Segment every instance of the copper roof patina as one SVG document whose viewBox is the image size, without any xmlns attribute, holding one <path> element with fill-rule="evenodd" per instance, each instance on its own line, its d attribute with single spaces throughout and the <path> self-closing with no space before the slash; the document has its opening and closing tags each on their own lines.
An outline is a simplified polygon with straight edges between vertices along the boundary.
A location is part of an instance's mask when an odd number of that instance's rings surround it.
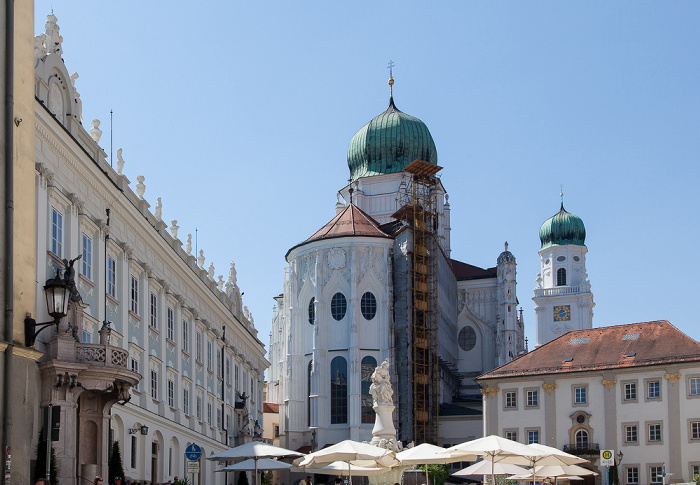
<svg viewBox="0 0 700 485">
<path fill-rule="evenodd" d="M 541 226 L 539 235 L 542 249 L 552 246 L 569 245 L 577 245 L 584 246 L 586 234 L 585 227 L 581 218 L 566 211 L 563 206 L 563 201 L 559 212 L 545 221 Z"/>
</svg>

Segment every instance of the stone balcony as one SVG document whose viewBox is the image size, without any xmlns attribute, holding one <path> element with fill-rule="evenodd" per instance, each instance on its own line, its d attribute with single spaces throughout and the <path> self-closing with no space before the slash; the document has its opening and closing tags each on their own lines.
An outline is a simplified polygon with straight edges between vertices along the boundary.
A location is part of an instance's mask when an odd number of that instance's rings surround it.
<svg viewBox="0 0 700 485">
<path fill-rule="evenodd" d="M 600 447 L 598 443 L 588 443 L 585 445 L 564 445 L 563 451 L 570 454 L 578 456 L 598 456 L 600 453 Z"/>
<path fill-rule="evenodd" d="M 128 365 L 128 351 L 120 348 L 107 345 L 93 344 L 85 344 L 81 343 L 76 345 L 76 362 L 78 362 L 107 367 L 117 367 L 126 369 Z"/>
<path fill-rule="evenodd" d="M 554 296 L 567 295 L 583 293 L 590 293 L 590 285 L 582 285 L 578 286 L 564 286 L 552 288 L 537 288 L 534 290 L 535 294 L 535 297 Z"/>
</svg>

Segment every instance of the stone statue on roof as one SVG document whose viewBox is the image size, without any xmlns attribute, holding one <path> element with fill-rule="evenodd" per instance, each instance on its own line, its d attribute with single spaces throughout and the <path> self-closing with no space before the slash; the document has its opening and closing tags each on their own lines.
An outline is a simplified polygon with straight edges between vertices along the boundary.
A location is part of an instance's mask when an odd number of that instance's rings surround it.
<svg viewBox="0 0 700 485">
<path fill-rule="evenodd" d="M 117 151 L 117 172 L 118 174 L 122 174 L 123 169 L 125 162 L 125 161 L 122 157 L 123 148 L 119 148 Z"/>
</svg>

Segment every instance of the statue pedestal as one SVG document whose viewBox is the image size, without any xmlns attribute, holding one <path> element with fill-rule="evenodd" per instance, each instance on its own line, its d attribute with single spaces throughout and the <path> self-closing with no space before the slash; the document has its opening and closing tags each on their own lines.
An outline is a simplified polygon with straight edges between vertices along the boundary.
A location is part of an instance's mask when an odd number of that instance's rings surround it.
<svg viewBox="0 0 700 485">
<path fill-rule="evenodd" d="M 393 411 L 396 407 L 392 404 L 386 403 L 376 404 L 373 407 L 376 414 L 374 427 L 372 431 L 373 437 L 370 444 L 377 446 L 379 446 L 380 441 L 384 440 L 388 441 L 396 439 L 396 430 L 393 424 Z"/>
</svg>

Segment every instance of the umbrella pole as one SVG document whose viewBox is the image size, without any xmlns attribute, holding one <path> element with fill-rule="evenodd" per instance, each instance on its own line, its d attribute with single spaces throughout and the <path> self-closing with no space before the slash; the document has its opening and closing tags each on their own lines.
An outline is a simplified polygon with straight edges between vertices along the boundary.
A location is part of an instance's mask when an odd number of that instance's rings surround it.
<svg viewBox="0 0 700 485">
<path fill-rule="evenodd" d="M 351 465 L 349 461 L 345 463 L 349 464 L 348 465 L 348 471 L 349 481 L 349 485 L 352 485 L 351 467 Z"/>
<path fill-rule="evenodd" d="M 426 485 L 430 485 L 429 481 L 429 477 L 428 466 L 426 463 L 425 467 Z"/>
<path fill-rule="evenodd" d="M 254 484 L 257 485 L 261 485 L 259 484 L 258 467 L 258 458 L 256 457 L 254 461 L 255 461 L 255 477 Z"/>
<path fill-rule="evenodd" d="M 495 465 L 494 456 L 491 456 L 492 472 L 491 477 L 492 485 L 495 485 L 495 481 L 494 470 Z"/>
</svg>

